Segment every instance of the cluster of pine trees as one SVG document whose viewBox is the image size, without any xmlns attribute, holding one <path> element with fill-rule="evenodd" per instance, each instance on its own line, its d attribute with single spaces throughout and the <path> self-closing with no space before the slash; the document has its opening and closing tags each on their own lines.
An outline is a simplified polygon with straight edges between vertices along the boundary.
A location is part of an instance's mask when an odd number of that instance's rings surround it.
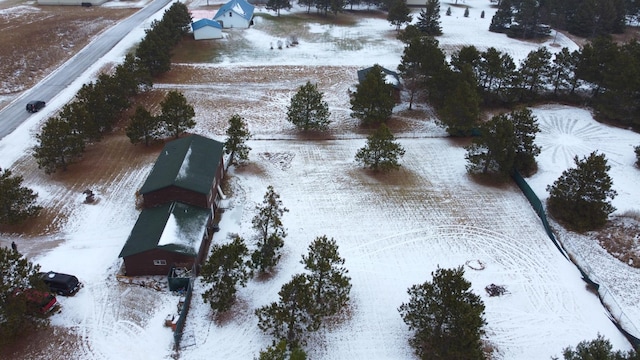
<svg viewBox="0 0 640 360">
<path fill-rule="evenodd" d="M 61 169 L 66 171 L 68 164 L 82 156 L 86 143 L 100 141 L 105 134 L 110 132 L 125 110 L 131 106 L 130 100 L 136 95 L 152 86 L 151 78 L 170 69 L 170 50 L 189 30 L 191 18 L 186 5 L 178 2 L 173 4 L 165 13 L 162 20 L 154 22 L 139 45 L 134 55 L 128 54 L 123 63 L 117 66 L 112 75 L 101 74 L 96 81 L 83 85 L 76 95 L 73 101 L 65 105 L 57 115 L 47 120 L 40 133 L 36 135 L 38 143 L 33 150 L 39 167 L 49 174 Z"/>
<path fill-rule="evenodd" d="M 499 0 L 498 9 L 492 20 L 490 31 L 503 32 L 513 37 L 522 38 L 531 38 L 548 36 L 550 26 L 559 29 L 566 30 L 575 35 L 585 37 L 594 37 L 616 33 L 622 33 L 628 19 L 637 18 L 640 13 L 640 4 L 634 0 L 548 0 L 544 1 L 532 0 Z"/>
<path fill-rule="evenodd" d="M 447 63 L 444 52 L 439 48 L 437 39 L 426 36 L 408 26 L 401 37 L 406 43 L 399 69 L 411 99 L 424 93 L 438 112 L 439 116 L 451 135 L 470 135 L 479 120 L 483 107 L 505 106 L 509 107 L 544 100 L 561 101 L 582 105 L 589 104 L 595 109 L 597 118 L 617 123 L 622 126 L 640 129 L 640 120 L 635 116 L 640 110 L 640 81 L 635 74 L 640 66 L 640 46 L 636 41 L 619 46 L 606 38 L 598 38 L 581 49 L 571 52 L 566 47 L 554 55 L 545 46 L 531 52 L 517 65 L 511 56 L 492 47 L 480 52 L 473 46 L 465 46 L 451 56 L 451 61 Z"/>
</svg>

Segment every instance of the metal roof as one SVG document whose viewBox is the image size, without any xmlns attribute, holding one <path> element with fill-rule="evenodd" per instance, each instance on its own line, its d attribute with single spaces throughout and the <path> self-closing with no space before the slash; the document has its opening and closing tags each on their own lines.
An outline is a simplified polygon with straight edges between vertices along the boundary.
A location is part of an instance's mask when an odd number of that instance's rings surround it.
<svg viewBox="0 0 640 360">
<path fill-rule="evenodd" d="M 204 27 L 213 27 L 218 29 L 222 29 L 222 25 L 217 21 L 216 21 L 204 18 L 206 19 L 201 19 L 191 23 L 193 31 L 200 29 Z"/>
<path fill-rule="evenodd" d="M 142 210 L 125 244 L 120 253 L 119 258 L 137 254 L 156 249 L 183 254 L 196 257 L 202 242 L 210 214 L 209 210 L 178 202 L 174 202 L 153 208 Z"/>
<path fill-rule="evenodd" d="M 224 144 L 220 142 L 198 135 L 192 135 L 172 141 L 166 144 L 159 155 L 153 168 L 140 190 L 142 195 L 168 187 L 172 185 L 206 195 L 209 193 L 222 159 Z"/>
<path fill-rule="evenodd" d="M 221 16 L 227 12 L 232 11 L 242 17 L 248 20 L 252 19 L 255 7 L 244 0 L 231 0 L 222 6 L 215 15 L 212 19 L 215 19 Z"/>
</svg>

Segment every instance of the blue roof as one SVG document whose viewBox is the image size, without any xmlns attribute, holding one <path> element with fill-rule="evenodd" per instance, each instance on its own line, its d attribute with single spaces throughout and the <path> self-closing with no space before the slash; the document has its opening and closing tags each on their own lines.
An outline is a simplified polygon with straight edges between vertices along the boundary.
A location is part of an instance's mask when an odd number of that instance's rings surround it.
<svg viewBox="0 0 640 360">
<path fill-rule="evenodd" d="M 212 19 L 216 19 L 220 15 L 225 13 L 229 11 L 233 11 L 240 16 L 248 20 L 252 19 L 254 11 L 254 6 L 250 4 L 244 0 L 231 0 L 222 6 L 215 15 Z"/>
<path fill-rule="evenodd" d="M 201 19 L 191 23 L 192 27 L 193 31 L 194 31 L 207 26 L 216 28 L 221 29 L 222 29 L 222 25 L 217 21 L 216 21 L 204 18 L 206 19 Z"/>
</svg>

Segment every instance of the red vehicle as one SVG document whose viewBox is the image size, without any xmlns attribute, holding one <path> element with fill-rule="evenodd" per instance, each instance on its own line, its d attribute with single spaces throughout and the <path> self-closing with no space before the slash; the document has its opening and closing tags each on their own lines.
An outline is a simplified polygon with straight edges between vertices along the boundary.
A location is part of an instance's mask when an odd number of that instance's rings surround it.
<svg viewBox="0 0 640 360">
<path fill-rule="evenodd" d="M 46 314 L 52 311 L 55 307 L 57 303 L 56 296 L 48 292 L 34 289 L 27 289 L 25 290 L 16 290 L 14 294 L 17 296 L 25 296 L 29 307 L 34 313 L 38 312 L 42 314 Z"/>
</svg>

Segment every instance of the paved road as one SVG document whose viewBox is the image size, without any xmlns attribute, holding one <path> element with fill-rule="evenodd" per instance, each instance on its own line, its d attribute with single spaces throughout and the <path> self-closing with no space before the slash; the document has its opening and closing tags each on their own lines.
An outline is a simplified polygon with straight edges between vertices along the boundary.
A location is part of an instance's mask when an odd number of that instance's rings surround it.
<svg viewBox="0 0 640 360">
<path fill-rule="evenodd" d="M 129 17 L 104 32 L 61 67 L 0 111 L 0 139 L 11 133 L 31 115 L 25 109 L 26 103 L 31 100 L 43 100 L 48 102 L 85 72 L 89 67 L 106 54 L 131 31 L 168 4 L 174 0 L 153 0 L 148 5 Z"/>
</svg>

